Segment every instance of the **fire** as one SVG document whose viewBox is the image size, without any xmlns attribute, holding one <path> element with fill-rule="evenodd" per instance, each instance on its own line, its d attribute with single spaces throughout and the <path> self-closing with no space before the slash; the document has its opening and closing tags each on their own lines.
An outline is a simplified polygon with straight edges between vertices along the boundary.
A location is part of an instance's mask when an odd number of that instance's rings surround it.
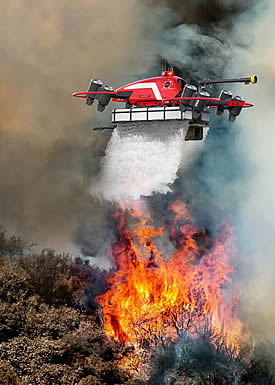
<svg viewBox="0 0 275 385">
<path fill-rule="evenodd" d="M 165 241 L 167 230 L 163 227 L 155 228 L 148 213 L 142 215 L 132 210 L 122 210 L 118 208 L 116 215 L 118 222 L 118 239 L 114 241 L 110 253 L 115 271 L 109 278 L 110 289 L 103 295 L 97 298 L 103 310 L 104 316 L 104 325 L 106 334 L 125 345 L 130 344 L 143 347 L 149 346 L 165 339 L 175 340 L 180 334 L 187 331 L 195 336 L 202 332 L 205 328 L 211 326 L 212 335 L 223 339 L 226 346 L 238 351 L 242 333 L 242 322 L 237 318 L 236 311 L 238 304 L 238 298 L 236 294 L 228 289 L 234 271 L 230 263 L 230 258 L 236 254 L 236 249 L 233 230 L 228 224 L 224 224 L 216 235 L 215 240 L 211 240 L 206 230 L 200 231 L 193 221 L 189 210 L 186 204 L 178 200 L 169 206 L 173 219 L 168 225 L 168 231 L 169 241 L 174 245 L 175 250 L 170 258 L 165 257 L 159 250 L 158 244 Z M 227 286 L 226 299 L 223 291 Z"/>
</svg>

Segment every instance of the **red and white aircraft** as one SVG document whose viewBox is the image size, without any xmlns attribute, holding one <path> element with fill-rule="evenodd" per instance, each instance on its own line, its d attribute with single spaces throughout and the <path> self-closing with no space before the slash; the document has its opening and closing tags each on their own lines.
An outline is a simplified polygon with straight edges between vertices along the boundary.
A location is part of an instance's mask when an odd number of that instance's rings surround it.
<svg viewBox="0 0 275 385">
<path fill-rule="evenodd" d="M 216 83 L 229 83 L 242 82 L 246 84 L 252 83 L 253 84 L 257 83 L 257 76 L 236 79 L 218 80 L 206 80 L 200 81 L 200 85 L 198 88 L 187 83 L 187 81 L 175 75 L 174 71 L 163 71 L 159 77 L 150 78 L 137 81 L 126 85 L 115 90 L 111 87 L 107 86 L 102 87 L 102 81 L 92 79 L 87 92 L 81 92 L 73 93 L 74 97 L 86 98 L 86 105 L 92 105 L 96 98 L 98 101 L 98 110 L 102 112 L 112 99 L 113 102 L 125 102 L 128 109 L 134 107 L 153 107 L 178 106 L 182 112 L 191 109 L 193 112 L 193 119 L 198 121 L 202 111 L 208 108 L 217 108 L 217 114 L 221 116 L 225 109 L 229 109 L 229 120 L 233 121 L 240 113 L 242 108 L 253 107 L 252 103 L 246 103 L 244 99 L 238 96 L 233 97 L 232 93 L 228 91 L 222 91 L 218 98 L 212 98 L 205 89 Z"/>
</svg>

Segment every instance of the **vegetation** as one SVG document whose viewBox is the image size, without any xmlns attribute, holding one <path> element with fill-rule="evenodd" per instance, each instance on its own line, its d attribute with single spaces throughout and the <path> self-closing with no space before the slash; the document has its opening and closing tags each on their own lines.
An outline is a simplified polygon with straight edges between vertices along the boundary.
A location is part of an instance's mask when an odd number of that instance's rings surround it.
<svg viewBox="0 0 275 385">
<path fill-rule="evenodd" d="M 170 384 L 179 385 L 247 385 L 274 385 L 275 381 L 270 371 L 274 368 L 273 359 L 275 355 L 275 346 L 271 352 L 271 346 L 263 348 L 258 346 L 253 349 L 242 350 L 237 357 L 224 344 L 222 340 L 216 339 L 216 349 L 210 342 L 212 338 L 210 330 L 202 335 L 195 338 L 186 332 L 181 335 L 178 341 L 174 342 L 169 342 L 153 351 L 150 368 L 151 372 L 149 381 L 150 385 L 157 385 L 166 384 L 166 379 L 170 378 Z"/>
<path fill-rule="evenodd" d="M 79 258 L 73 260 L 69 255 L 57 255 L 51 250 L 45 250 L 39 255 L 25 255 L 27 249 L 23 241 L 15 237 L 8 238 L 3 230 L 0 235 L 0 384 L 52 384 L 56 385 L 61 384 L 97 385 L 126 384 L 131 380 L 131 376 L 116 365 L 117 355 L 123 353 L 123 349 L 110 343 L 106 338 L 102 325 L 100 313 L 96 305 L 95 298 L 89 298 L 94 294 L 100 294 L 98 287 L 93 290 L 91 286 L 98 273 L 104 290 L 103 274 Z"/>
<path fill-rule="evenodd" d="M 103 329 L 101 313 L 96 302 L 96 296 L 105 292 L 108 287 L 105 272 L 89 265 L 86 261 L 79 258 L 74 259 L 67 255 L 58 255 L 51 250 L 45 250 L 39 255 L 33 255 L 22 239 L 10 237 L 0 228 L 0 385 L 7 385 L 77 385 L 113 385 L 117 384 L 140 385 L 150 384 L 161 385 L 179 384 L 210 385 L 236 384 L 240 385 L 251 384 L 271 385 L 275 383 L 270 371 L 270 358 L 275 356 L 274 352 L 269 352 L 267 347 L 255 350 L 254 355 L 249 357 L 244 353 L 237 360 L 225 349 L 214 350 L 206 336 L 196 341 L 186 334 L 175 343 L 163 341 L 148 354 L 151 360 L 148 366 L 148 380 L 144 381 L 134 379 L 132 374 L 118 366 L 117 362 L 127 356 L 132 357 L 136 354 L 134 348 L 125 348 L 108 340 Z"/>
</svg>

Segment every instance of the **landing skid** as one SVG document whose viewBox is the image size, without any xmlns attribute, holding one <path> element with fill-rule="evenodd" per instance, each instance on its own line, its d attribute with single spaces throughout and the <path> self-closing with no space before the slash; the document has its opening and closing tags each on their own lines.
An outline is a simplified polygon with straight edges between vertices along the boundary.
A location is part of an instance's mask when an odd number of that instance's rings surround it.
<svg viewBox="0 0 275 385">
<path fill-rule="evenodd" d="M 109 130 L 113 130 L 118 126 L 115 124 L 111 126 L 106 126 L 93 128 L 94 131 Z"/>
</svg>

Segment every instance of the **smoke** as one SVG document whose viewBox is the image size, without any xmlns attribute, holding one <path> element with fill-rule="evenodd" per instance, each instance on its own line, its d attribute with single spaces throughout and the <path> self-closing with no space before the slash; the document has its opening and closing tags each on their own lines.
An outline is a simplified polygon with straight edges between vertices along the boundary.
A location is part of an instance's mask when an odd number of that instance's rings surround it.
<svg viewBox="0 0 275 385">
<path fill-rule="evenodd" d="M 245 184 L 246 189 L 241 198 L 240 215 L 240 229 L 242 246 L 249 258 L 250 272 L 248 283 L 243 291 L 242 308 L 248 324 L 260 335 L 264 334 L 269 341 L 275 341 L 275 313 L 273 304 L 275 299 L 275 288 L 274 281 L 275 265 L 274 260 L 275 252 L 274 231 L 275 227 L 274 176 L 274 166 L 275 160 L 274 145 L 275 141 L 273 104 L 275 93 L 275 56 L 274 52 L 275 44 L 273 37 L 275 32 L 274 22 L 275 8 L 273 3 L 269 1 L 269 8 L 260 15 L 256 28 L 250 30 L 251 34 L 250 38 L 253 43 L 248 52 L 240 52 L 240 60 L 247 69 L 259 74 L 260 81 L 256 89 L 246 88 L 244 96 L 255 102 L 255 108 L 241 117 L 240 124 L 239 140 L 242 152 L 247 159 Z M 268 39 L 262 39 L 264 35 Z"/>
<path fill-rule="evenodd" d="M 179 2 L 171 0 L 157 2 L 153 0 L 145 2 L 153 12 L 154 26 L 152 36 L 155 55 L 168 61 L 169 65 L 174 67 L 178 73 L 188 81 L 196 84 L 200 79 L 207 78 L 238 77 L 247 75 L 248 68 L 244 66 L 241 58 L 249 53 L 253 40 L 252 35 L 247 32 L 251 23 L 257 14 L 262 15 L 267 4 L 266 0 L 258 4 L 254 1 L 232 1 L 204 0 Z M 191 202 L 198 215 L 203 226 L 210 227 L 216 227 L 222 216 L 235 218 L 242 203 L 240 196 L 244 195 L 247 188 L 243 181 L 247 174 L 246 164 L 248 160 L 242 149 L 242 142 L 239 136 L 239 125 L 237 120 L 233 125 L 227 121 L 226 113 L 222 118 L 216 118 L 212 110 L 211 127 L 207 141 L 200 156 L 194 159 L 195 152 L 190 149 L 183 154 L 184 171 L 178 173 L 179 178 L 174 182 L 173 191 L 183 193 L 185 199 Z M 213 87 L 211 94 L 217 95 L 220 87 Z M 244 111 L 243 115 L 247 116 L 250 111 Z M 243 85 L 239 93 L 245 91 Z M 251 66 L 252 74 L 256 70 Z"/>
<path fill-rule="evenodd" d="M 148 66 L 148 58 L 139 57 L 144 43 L 138 37 L 143 34 L 141 8 L 135 1 L 111 0 L 102 2 L 95 0 L 81 0 L 77 2 L 69 0 L 38 2 L 26 0 L 7 2 L 0 4 L 0 31 L 2 38 L 0 44 L 1 62 L 0 79 L 1 83 L 0 98 L 1 103 L 0 120 L 0 171 L 1 175 L 0 196 L 0 222 L 12 233 L 16 233 L 22 236 L 28 241 L 38 242 L 40 247 L 53 247 L 60 250 L 77 251 L 72 242 L 83 238 L 82 229 L 93 228 L 98 235 L 108 226 L 108 213 L 104 212 L 100 204 L 92 198 L 89 192 L 90 185 L 96 183 L 100 160 L 103 154 L 108 140 L 108 136 L 95 134 L 89 129 L 97 124 L 94 112 L 78 100 L 71 97 L 72 92 L 86 89 L 91 77 L 100 78 L 108 84 L 114 85 L 122 75 L 126 78 L 145 70 Z M 108 120 L 111 112 L 107 110 L 102 120 Z M 140 20 L 139 24 L 135 22 L 136 18 Z"/>
<path fill-rule="evenodd" d="M 201 0 L 180 2 L 176 1 L 163 1 L 159 2 L 151 0 L 144 2 L 152 9 L 153 27 L 152 38 L 154 42 L 153 47 L 156 57 L 167 60 L 170 66 L 174 67 L 177 73 L 191 83 L 197 83 L 200 79 L 207 78 L 239 77 L 248 75 L 248 68 L 244 66 L 240 58 L 248 54 L 253 43 L 252 35 L 248 33 L 249 27 L 257 14 L 262 15 L 267 4 L 266 0 L 258 4 L 254 0 L 248 3 L 244 1 L 205 1 Z M 184 170 L 178 173 L 178 178 L 172 188 L 173 192 L 183 194 L 185 200 L 189 201 L 198 215 L 197 220 L 205 227 L 215 230 L 223 216 L 234 220 L 242 203 L 241 197 L 245 195 L 247 187 L 243 180 L 246 176 L 248 171 L 246 167 L 248 160 L 242 149 L 242 142 L 239 136 L 239 126 L 238 121 L 233 124 L 228 123 L 226 113 L 222 119 L 216 117 L 211 111 L 211 128 L 207 141 L 200 156 L 189 148 L 183 155 Z M 220 88 L 214 85 L 211 94 L 218 95 Z M 247 116 L 251 111 L 244 111 L 243 115 Z M 160 62 L 156 62 L 155 67 L 160 66 Z M 256 68 L 251 67 L 252 75 Z M 243 85 L 240 94 L 245 90 Z"/>
<path fill-rule="evenodd" d="M 231 57 L 233 48 L 238 46 L 243 47 L 248 45 L 248 40 L 233 34 L 237 25 L 241 24 L 241 19 L 244 15 L 253 14 L 254 7 L 257 2 L 252 0 L 249 3 L 243 0 L 234 1 L 214 0 L 179 1 L 175 0 L 164 0 L 160 1 L 154 0 L 144 0 L 154 12 L 156 18 L 154 25 L 157 25 L 154 36 L 155 40 L 153 45 L 156 53 L 160 58 L 165 59 L 189 82 L 196 82 L 204 78 L 216 78 L 223 75 L 226 68 Z M 154 11 L 158 7 L 158 12 Z"/>
<path fill-rule="evenodd" d="M 242 95 L 248 100 L 256 104 L 254 109 L 244 110 L 238 120 L 232 125 L 226 121 L 226 116 L 219 120 L 213 116 L 211 120 L 212 124 L 206 145 L 198 160 L 190 165 L 189 169 L 180 174 L 172 189 L 181 194 L 192 204 L 195 212 L 203 226 L 214 229 L 225 215 L 236 227 L 239 247 L 245 258 L 244 266 L 239 263 L 236 267 L 240 271 L 241 285 L 241 317 L 256 337 L 274 341 L 275 337 L 274 323 L 275 316 L 273 303 L 275 299 L 274 274 L 275 270 L 274 257 L 275 253 L 274 234 L 275 217 L 274 190 L 274 144 L 275 140 L 273 108 L 275 79 L 274 23 L 275 7 L 271 1 L 254 2 L 236 1 L 165 1 L 159 2 L 151 0 L 146 2 L 153 9 L 159 5 L 159 23 L 169 13 L 168 19 L 174 21 L 169 25 L 163 23 L 162 34 L 159 24 L 154 35 L 156 41 L 155 48 L 160 58 L 165 58 L 187 81 L 195 82 L 203 78 L 237 77 L 257 74 L 260 80 L 257 86 L 239 86 L 233 88 L 234 93 Z M 157 208 L 166 206 L 158 201 Z M 213 86 L 213 93 L 219 90 Z"/>
</svg>

